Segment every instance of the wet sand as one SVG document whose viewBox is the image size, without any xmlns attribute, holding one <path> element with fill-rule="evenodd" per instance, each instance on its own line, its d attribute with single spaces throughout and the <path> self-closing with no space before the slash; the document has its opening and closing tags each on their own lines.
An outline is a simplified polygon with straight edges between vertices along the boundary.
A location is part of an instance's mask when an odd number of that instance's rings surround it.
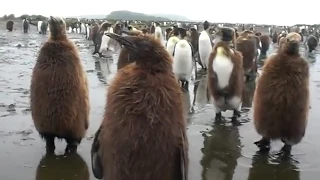
<svg viewBox="0 0 320 180">
<path fill-rule="evenodd" d="M 40 138 L 34 127 L 29 106 L 29 94 L 30 78 L 38 50 L 47 37 L 37 33 L 35 27 L 31 27 L 30 33 L 24 35 L 18 26 L 14 32 L 7 32 L 4 28 L 6 23 L 0 23 L 0 147 L 0 179 L 7 180 L 23 179 L 28 180 L 94 180 L 91 170 L 90 151 L 93 135 L 100 124 L 104 107 L 107 87 L 116 71 L 115 62 L 91 56 L 93 48 L 90 41 L 85 40 L 84 35 L 78 34 L 69 34 L 69 36 L 79 47 L 80 54 L 89 79 L 91 111 L 90 116 L 90 126 L 86 137 L 78 148 L 78 155 L 64 156 L 65 141 L 57 141 L 56 156 L 45 156 L 45 144 Z M 197 97 L 195 101 L 194 113 L 188 116 L 190 123 L 188 130 L 190 149 L 190 180 L 299 180 L 313 180 L 320 175 L 320 142 L 317 138 L 320 138 L 320 124 L 317 118 L 320 114 L 317 109 L 320 104 L 320 63 L 316 61 L 320 56 L 316 54 L 309 58 L 311 76 L 310 80 L 311 98 L 311 106 L 309 120 L 306 135 L 302 142 L 293 148 L 292 155 L 289 160 L 281 160 L 277 154 L 282 145 L 280 142 L 274 142 L 269 155 L 257 155 L 257 147 L 252 143 L 260 138 L 255 131 L 252 122 L 251 108 L 254 84 L 248 83 L 246 87 L 244 108 L 241 119 L 242 125 L 237 127 L 230 124 L 231 111 L 222 114 L 227 117 L 225 123 L 215 125 L 213 106 L 207 103 L 205 90 L 206 84 L 204 77 L 198 79 Z M 194 82 L 189 86 L 190 94 L 185 93 L 186 109 L 188 110 L 194 99 Z"/>
</svg>

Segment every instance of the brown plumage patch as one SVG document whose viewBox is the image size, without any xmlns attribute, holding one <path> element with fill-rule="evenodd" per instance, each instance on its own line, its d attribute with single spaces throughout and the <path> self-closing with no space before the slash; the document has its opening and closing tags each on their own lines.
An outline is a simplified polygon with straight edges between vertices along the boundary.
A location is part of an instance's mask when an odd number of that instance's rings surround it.
<svg viewBox="0 0 320 180">
<path fill-rule="evenodd" d="M 199 34 L 197 30 L 195 29 L 191 29 L 190 40 L 190 42 L 193 48 L 194 52 L 194 53 L 198 52 L 198 46 L 199 38 Z"/>
<path fill-rule="evenodd" d="M 308 49 L 310 53 L 314 50 L 315 50 L 318 45 L 318 40 L 315 36 L 311 35 L 307 38 L 307 43 Z"/>
<path fill-rule="evenodd" d="M 13 29 L 14 22 L 10 20 L 11 21 L 7 21 L 6 26 L 7 29 L 10 33 Z"/>
<path fill-rule="evenodd" d="M 135 36 L 144 35 L 142 31 L 138 30 L 133 30 L 129 31 L 123 32 L 124 33 L 131 36 Z"/>
<path fill-rule="evenodd" d="M 150 32 L 145 28 L 143 28 L 142 31 L 142 33 L 146 35 L 147 34 Z"/>
<path fill-rule="evenodd" d="M 111 26 L 111 24 L 107 22 L 103 22 L 100 26 L 100 27 L 99 31 L 102 32 L 107 31 Z"/>
<path fill-rule="evenodd" d="M 267 35 L 262 35 L 260 36 L 259 36 L 261 43 L 261 47 L 262 45 L 261 50 L 261 54 L 266 55 L 266 54 L 269 49 L 271 41 L 270 37 Z"/>
<path fill-rule="evenodd" d="M 51 134 L 59 138 L 70 138 L 80 140 L 85 136 L 85 132 L 89 125 L 89 112 L 90 108 L 89 103 L 88 86 L 86 76 L 81 64 L 77 48 L 74 43 L 65 37 L 65 39 L 54 40 L 50 39 L 41 47 L 35 66 L 32 73 L 30 92 L 32 117 L 36 128 L 40 135 L 45 134 Z"/>
<path fill-rule="evenodd" d="M 264 65 L 262 74 L 259 78 L 254 97 L 254 124 L 256 129 L 259 134 L 266 138 L 273 139 L 277 139 L 284 138 L 289 140 L 294 143 L 300 142 L 305 133 L 308 115 L 309 105 L 309 72 L 308 63 L 296 53 L 291 55 L 286 53 L 286 48 L 291 45 L 285 42 L 283 48 L 280 48 L 277 54 L 269 58 Z"/>
<path fill-rule="evenodd" d="M 280 48 L 285 41 L 286 41 L 285 37 L 280 37 L 278 43 L 278 44 Z"/>
<path fill-rule="evenodd" d="M 254 32 L 252 31 L 246 30 L 242 32 L 238 35 L 241 37 L 246 37 L 254 35 Z"/>
<path fill-rule="evenodd" d="M 118 70 L 121 69 L 127 65 L 133 63 L 134 61 L 134 59 L 131 59 L 133 58 L 129 56 L 129 52 L 127 48 L 126 47 L 122 47 L 122 49 L 119 55 L 117 64 L 117 68 Z"/>
<path fill-rule="evenodd" d="M 166 28 L 165 32 L 166 30 L 166 39 L 167 41 L 170 37 L 170 33 L 173 29 L 169 27 L 170 28 Z"/>
<path fill-rule="evenodd" d="M 218 42 L 214 48 L 209 58 L 208 72 L 208 76 L 209 84 L 208 83 L 209 91 L 214 99 L 218 99 L 221 97 L 220 92 L 222 91 L 226 91 L 230 97 L 236 96 L 241 98 L 243 89 L 244 78 L 243 61 L 242 63 L 243 56 L 242 58 L 241 52 L 237 51 L 232 52 L 227 44 L 223 42 Z M 217 53 L 217 49 L 218 47 L 222 47 L 225 49 L 227 57 L 231 57 L 232 62 L 234 65 L 229 81 L 229 85 L 225 88 L 221 90 L 218 86 L 218 78 L 213 70 L 213 63 Z"/>
<path fill-rule="evenodd" d="M 155 32 L 155 26 L 153 25 L 151 25 L 150 30 L 150 34 L 154 34 Z"/>
<path fill-rule="evenodd" d="M 100 25 L 99 24 L 95 22 L 93 25 L 92 29 L 91 27 L 90 36 L 90 40 L 91 38 L 93 42 L 96 43 L 96 41 L 99 31 Z"/>
<path fill-rule="evenodd" d="M 121 25 L 118 23 L 114 25 L 113 30 L 115 34 L 121 35 L 122 33 L 121 29 Z"/>
<path fill-rule="evenodd" d="M 130 37 L 120 37 L 126 40 L 126 46 L 128 46 L 129 54 L 135 62 L 128 65 L 119 70 L 116 75 L 114 80 L 110 85 L 108 90 L 106 107 L 100 133 L 98 140 L 100 143 L 99 153 L 103 168 L 103 179 L 126 180 L 140 180 L 144 179 L 161 180 L 186 180 L 188 172 L 188 142 L 186 134 L 186 124 L 183 114 L 183 108 L 182 91 L 172 71 L 172 60 L 169 54 L 163 47 L 160 42 L 153 37 L 147 36 L 140 36 Z"/>
<path fill-rule="evenodd" d="M 245 73 L 248 73 L 252 71 L 255 71 L 255 64 L 254 60 L 256 59 L 256 54 L 257 48 L 255 44 L 255 40 L 250 36 L 244 37 L 240 36 L 237 40 L 236 43 L 237 51 L 241 52 L 241 53 L 243 57 L 243 66 Z"/>
<path fill-rule="evenodd" d="M 272 41 L 273 43 L 277 43 L 278 41 L 278 34 L 275 30 L 272 36 Z"/>
</svg>

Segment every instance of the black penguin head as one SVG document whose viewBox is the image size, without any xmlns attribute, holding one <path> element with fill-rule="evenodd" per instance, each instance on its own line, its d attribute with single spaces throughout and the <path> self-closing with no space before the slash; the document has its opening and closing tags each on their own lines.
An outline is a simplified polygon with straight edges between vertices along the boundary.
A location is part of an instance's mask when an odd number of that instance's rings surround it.
<svg viewBox="0 0 320 180">
<path fill-rule="evenodd" d="M 234 35 L 235 33 L 233 28 L 226 27 L 222 27 L 220 28 L 221 34 L 221 40 L 224 41 L 232 41 L 234 37 Z"/>
<path fill-rule="evenodd" d="M 204 26 L 204 30 L 207 30 L 208 29 L 210 25 L 208 21 L 204 21 L 203 26 Z"/>
<path fill-rule="evenodd" d="M 66 24 L 64 19 L 60 17 L 56 17 L 50 16 L 48 21 L 50 33 L 52 37 L 56 37 L 60 35 L 65 35 L 66 33 Z"/>
<path fill-rule="evenodd" d="M 115 40 L 121 44 L 121 45 L 127 49 L 128 58 L 132 59 L 137 65 L 145 69 L 145 68 L 151 71 L 172 71 L 172 60 L 166 50 L 160 42 L 160 41 L 153 36 L 146 35 L 130 36 L 121 36 L 114 33 L 106 33 L 107 36 Z M 122 50 L 120 54 L 123 52 Z"/>
</svg>

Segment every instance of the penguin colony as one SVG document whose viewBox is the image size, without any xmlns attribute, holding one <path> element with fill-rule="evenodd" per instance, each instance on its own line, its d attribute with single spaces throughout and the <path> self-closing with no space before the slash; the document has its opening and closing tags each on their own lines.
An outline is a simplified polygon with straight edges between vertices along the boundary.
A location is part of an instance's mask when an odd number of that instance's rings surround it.
<svg viewBox="0 0 320 180">
<path fill-rule="evenodd" d="M 93 41 L 95 48 L 93 53 L 103 57 L 102 52 L 111 48 L 109 41 L 115 41 L 121 45 L 121 49 L 117 65 L 118 71 L 108 90 L 104 114 L 101 124 L 94 137 L 91 150 L 91 165 L 94 176 L 99 179 L 131 180 L 146 179 L 187 180 L 189 165 L 187 127 L 183 112 L 182 90 L 187 90 L 197 62 L 206 74 L 208 84 L 207 91 L 213 103 L 216 123 L 225 120 L 222 113 L 229 110 L 233 112 L 232 123 L 240 124 L 241 111 L 245 82 L 256 80 L 257 62 L 260 55 L 266 56 L 271 42 L 279 44 L 277 53 L 267 58 L 261 74 L 257 79 L 257 84 L 253 99 L 253 120 L 255 128 L 261 139 L 253 143 L 262 151 L 269 151 L 272 140 L 281 140 L 284 144 L 282 152 L 289 154 L 293 145 L 299 144 L 304 136 L 307 124 L 309 107 L 309 72 L 308 63 L 300 56 L 299 47 L 303 37 L 298 33 L 285 31 L 278 33 L 271 28 L 268 35 L 263 35 L 252 28 L 239 33 L 234 29 L 227 27 L 212 28 L 207 20 L 203 24 L 204 30 L 199 33 L 197 25 L 192 26 L 189 33 L 181 23 L 167 29 L 163 35 L 159 23 L 153 23 L 150 28 L 138 29 L 126 23 L 128 31 L 124 30 L 123 24 L 119 22 L 114 25 L 106 23 L 79 24 L 80 32 Z M 37 130 L 46 143 L 47 153 L 55 153 L 55 138 L 63 139 L 67 142 L 66 153 L 76 152 L 89 126 L 89 114 L 90 110 L 88 84 L 86 74 L 82 67 L 78 51 L 75 45 L 67 36 L 66 22 L 63 18 L 50 16 L 49 21 L 38 21 L 38 32 L 45 35 L 49 26 L 50 35 L 47 41 L 41 48 L 32 73 L 30 92 L 30 101 L 33 121 Z M 319 41 L 318 36 L 309 35 L 305 44 L 310 52 L 314 51 Z M 23 19 L 23 33 L 27 33 L 30 27 L 28 19 Z M 9 32 L 13 30 L 13 21 L 8 21 L 6 25 Z"/>
</svg>

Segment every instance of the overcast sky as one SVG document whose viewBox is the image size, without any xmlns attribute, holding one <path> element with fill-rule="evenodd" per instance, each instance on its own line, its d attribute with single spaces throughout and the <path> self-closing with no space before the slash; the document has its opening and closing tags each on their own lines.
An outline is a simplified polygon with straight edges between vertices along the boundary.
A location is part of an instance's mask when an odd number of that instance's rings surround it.
<svg viewBox="0 0 320 180">
<path fill-rule="evenodd" d="M 196 4 L 192 4 L 192 0 L 185 0 L 185 4 L 181 5 L 182 0 L 178 1 L 170 0 L 157 0 L 153 2 L 149 0 L 76 0 L 55 0 L 51 1 L 35 0 L 8 0 L 0 6 L 0 15 L 9 14 L 13 13 L 17 15 L 26 14 L 39 14 L 47 16 L 51 15 L 60 16 L 91 15 L 106 15 L 115 10 L 126 10 L 144 13 L 156 13 L 177 14 L 182 15 L 194 20 L 208 20 L 212 22 L 232 22 L 255 23 L 277 24 L 292 25 L 298 23 L 302 23 L 311 24 L 320 23 L 320 19 L 318 15 L 319 8 L 316 5 L 314 0 L 293 1 L 285 0 L 268 0 L 264 1 L 254 0 L 220 0 L 215 1 L 205 0 L 195 0 Z M 291 12 L 300 12 L 296 15 Z M 294 1 L 297 5 L 293 5 Z M 92 4 L 87 4 L 88 1 Z M 156 2 L 162 2 L 157 4 Z"/>
</svg>

